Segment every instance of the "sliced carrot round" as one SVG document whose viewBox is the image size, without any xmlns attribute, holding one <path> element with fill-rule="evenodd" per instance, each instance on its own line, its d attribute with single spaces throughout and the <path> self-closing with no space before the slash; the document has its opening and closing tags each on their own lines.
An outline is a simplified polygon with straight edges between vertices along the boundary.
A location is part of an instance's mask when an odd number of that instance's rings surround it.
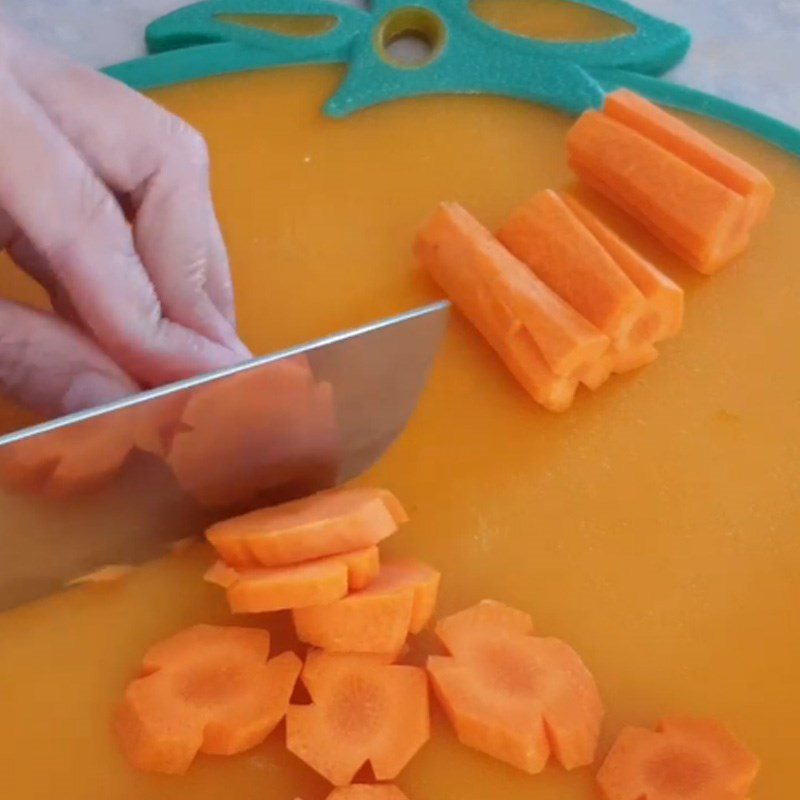
<svg viewBox="0 0 800 800">
<path fill-rule="evenodd" d="M 408 800 L 407 796 L 397 787 L 391 784 L 351 784 L 353 785 L 335 788 L 328 796 L 327 800 Z"/>
<path fill-rule="evenodd" d="M 285 653 L 267 662 L 268 638 L 250 636 L 248 630 L 196 626 L 150 649 L 143 665 L 145 675 L 129 684 L 113 722 L 122 751 L 132 764 L 142 770 L 169 773 L 184 773 L 198 752 L 226 755 L 244 751 L 263 741 L 285 715 L 291 694 L 302 665 L 294 653 Z"/>
<path fill-rule="evenodd" d="M 225 588 L 230 609 L 234 613 L 257 613 L 300 608 L 329 603 L 346 596 L 348 588 L 360 589 L 369 584 L 379 572 L 379 554 L 376 545 L 349 553 L 322 558 L 287 567 L 235 569 L 218 560 L 206 574 L 204 579 Z"/>
<path fill-rule="evenodd" d="M 427 565 L 411 561 L 383 563 L 377 579 L 365 589 L 329 604 L 294 610 L 293 615 L 297 635 L 300 640 L 331 652 L 396 654 L 401 650 L 410 632 L 417 632 L 423 628 L 433 612 L 440 574 Z"/>
<path fill-rule="evenodd" d="M 679 718 L 662 720 L 656 732 L 631 726 L 622 730 L 597 774 L 597 781 L 606 800 L 671 800 L 675 798 L 719 798 L 723 800 L 745 800 L 759 768 L 759 760 L 726 728 L 714 720 Z"/>
<path fill-rule="evenodd" d="M 437 634 L 454 657 L 431 656 L 427 665 L 435 691 L 462 742 L 531 773 L 541 771 L 551 754 L 567 769 L 592 763 L 596 749 L 603 709 L 594 679 L 573 649 L 558 639 L 530 636 L 530 618 L 500 604 L 480 605 L 455 616 L 455 624 L 446 619 L 437 626 Z"/>
<path fill-rule="evenodd" d="M 376 658 L 363 655 L 323 653 L 316 651 L 309 654 L 302 678 L 312 700 L 312 705 L 291 705 L 287 714 L 287 748 L 335 786 L 344 786 L 350 783 L 360 768 L 368 761 L 378 781 L 394 779 L 429 738 L 429 711 L 425 671 L 416 667 L 387 664 Z"/>
<path fill-rule="evenodd" d="M 375 545 L 396 531 L 398 524 L 407 518 L 396 498 L 384 489 L 348 488 L 323 492 L 302 499 L 252 512 L 214 525 L 207 532 L 207 538 L 223 560 L 233 566 L 284 566 Z"/>
</svg>

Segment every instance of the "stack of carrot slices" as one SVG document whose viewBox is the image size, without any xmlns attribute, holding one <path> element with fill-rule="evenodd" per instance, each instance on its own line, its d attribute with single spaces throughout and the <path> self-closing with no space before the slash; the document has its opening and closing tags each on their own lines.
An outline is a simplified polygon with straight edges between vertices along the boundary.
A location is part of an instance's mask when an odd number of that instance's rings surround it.
<svg viewBox="0 0 800 800">
<path fill-rule="evenodd" d="M 657 344 L 677 334 L 683 322 L 683 290 L 571 195 L 545 189 L 513 212 L 495 236 L 457 203 L 442 203 L 418 232 L 414 250 L 419 261 L 496 352 L 524 389 L 542 406 L 554 412 L 569 409 L 581 384 L 595 391 L 613 375 L 639 369 L 658 358 Z M 617 92 L 608 97 L 604 112 L 586 112 L 566 137 L 570 164 L 582 179 L 644 223 L 662 242 L 702 272 L 714 272 L 747 247 L 753 227 L 766 216 L 774 189 L 763 174 L 656 106 L 630 92 Z"/>
<path fill-rule="evenodd" d="M 206 579 L 223 588 L 234 613 L 292 610 L 298 641 L 310 644 L 304 663 L 291 651 L 270 659 L 270 633 L 256 628 L 196 625 L 150 648 L 143 658 L 140 676 L 129 684 L 114 719 L 117 738 L 130 763 L 145 771 L 184 773 L 198 753 L 232 755 L 257 746 L 286 718 L 286 748 L 336 787 L 327 800 L 408 800 L 392 783 L 430 737 L 428 681 L 462 743 L 533 775 L 553 760 L 568 770 L 594 764 L 604 709 L 595 679 L 577 653 L 562 640 L 536 635 L 530 615 L 490 599 L 439 620 L 434 631 L 446 654 L 429 656 L 425 669 L 398 662 L 409 647 L 409 635 L 420 632 L 434 615 L 440 576 L 430 565 L 408 560 L 380 562 L 377 545 L 408 518 L 396 497 L 384 489 L 342 488 L 227 520 L 208 529 L 207 537 L 221 559 L 208 570 Z M 715 722 L 678 718 L 663 721 L 657 732 L 626 727 L 598 773 L 598 783 L 607 800 L 745 799 L 759 763 L 731 733 Z M 311 702 L 290 702 L 299 678 Z M 366 765 L 377 783 L 352 784 Z"/>
</svg>

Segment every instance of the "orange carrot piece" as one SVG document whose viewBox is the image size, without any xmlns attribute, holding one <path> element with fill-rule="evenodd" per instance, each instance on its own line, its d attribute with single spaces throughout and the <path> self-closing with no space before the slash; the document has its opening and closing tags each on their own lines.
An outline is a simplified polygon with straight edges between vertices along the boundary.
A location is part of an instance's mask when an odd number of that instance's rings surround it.
<svg viewBox="0 0 800 800">
<path fill-rule="evenodd" d="M 622 89 L 607 96 L 604 108 L 605 114 L 631 128 L 672 153 L 713 179 L 745 198 L 751 210 L 751 220 L 754 225 L 766 216 L 774 195 L 774 187 L 762 172 L 736 155 L 726 150 L 681 120 L 636 93 Z"/>
<path fill-rule="evenodd" d="M 624 351 L 614 353 L 614 358 L 613 371 L 618 374 L 621 374 L 639 369 L 650 364 L 658 358 L 658 350 L 651 343 L 644 343 L 643 345 Z"/>
<path fill-rule="evenodd" d="M 591 763 L 595 754 L 603 708 L 594 679 L 573 649 L 558 639 L 531 636 L 531 621 L 526 615 L 498 604 L 482 604 L 440 622 L 436 633 L 450 652 L 452 657 L 431 656 L 427 665 L 434 689 L 461 742 L 530 773 L 540 772 L 552 754 L 567 770 Z"/>
<path fill-rule="evenodd" d="M 405 561 L 384 563 L 376 580 L 365 589 L 329 604 L 293 610 L 293 618 L 298 638 L 302 641 L 331 652 L 395 654 L 400 652 L 410 632 L 419 632 L 427 623 L 434 609 L 440 574 L 427 565 L 416 562 Z"/>
<path fill-rule="evenodd" d="M 421 239 L 417 246 L 418 255 L 432 275 L 452 301 L 495 351 L 515 378 L 534 400 L 547 409 L 556 412 L 565 410 L 572 404 L 578 380 L 557 376 L 551 369 L 531 334 L 505 305 L 495 297 L 479 275 L 474 275 L 471 280 L 465 280 L 461 273 L 462 263 L 445 258 Z"/>
<path fill-rule="evenodd" d="M 514 211 L 498 233 L 499 240 L 556 293 L 611 339 L 616 347 L 625 347 L 632 343 L 631 332 L 647 309 L 642 293 L 557 193 L 551 190 L 544 190 Z"/>
<path fill-rule="evenodd" d="M 713 273 L 740 252 L 746 242 L 743 237 L 748 231 L 747 208 L 744 198 L 639 133 L 600 112 L 590 111 L 582 115 L 567 134 L 567 146 L 570 165 L 582 180 L 603 193 L 646 226 L 669 247 L 702 273 Z"/>
<path fill-rule="evenodd" d="M 655 315 L 657 322 L 650 331 L 645 330 L 633 333 L 639 341 L 648 341 L 656 342 L 676 335 L 682 326 L 684 306 L 684 292 L 678 285 L 642 256 L 573 196 L 566 194 L 562 197 L 570 208 L 636 286 L 645 297 L 650 312 Z M 646 318 L 639 324 L 646 324 Z"/>
<path fill-rule="evenodd" d="M 181 391 L 147 403 L 132 409 L 135 416 L 134 431 L 134 442 L 137 448 L 160 457 L 166 457 L 171 447 L 173 438 L 181 428 L 181 418 L 189 398 L 189 392 Z"/>
<path fill-rule="evenodd" d="M 307 491 L 330 483 L 335 475 L 339 453 L 339 443 L 330 385 L 316 384 L 307 363 L 301 359 L 293 359 L 246 371 L 225 380 L 197 387 L 187 401 L 177 430 L 172 437 L 166 460 L 182 489 L 206 507 L 230 507 L 262 497 L 280 496 L 289 489 Z"/>
<path fill-rule="evenodd" d="M 707 798 L 711 800 L 745 800 L 759 768 L 759 761 L 727 728 L 712 720 L 672 718 L 661 721 L 656 732 L 641 728 L 627 727 L 622 730 L 597 774 L 597 781 L 605 800 L 671 800 L 679 798 Z"/>
<path fill-rule="evenodd" d="M 312 705 L 290 705 L 286 719 L 288 749 L 335 786 L 349 785 L 360 768 L 369 761 L 377 780 L 393 780 L 430 737 L 428 694 L 425 670 L 416 667 L 387 664 L 369 656 L 349 654 L 335 654 L 311 651 L 301 677 L 312 699 Z"/>
<path fill-rule="evenodd" d="M 349 589 L 356 590 L 364 588 L 377 576 L 379 569 L 379 557 L 377 545 L 348 553 L 323 558 L 286 567 L 268 568 L 247 568 L 238 570 L 219 561 L 214 564 L 205 575 L 206 580 L 225 588 L 230 609 L 234 613 L 259 613 L 312 606 L 333 602 L 345 596 Z"/>
<path fill-rule="evenodd" d="M 66 586 L 91 585 L 104 585 L 117 583 L 133 572 L 134 567 L 129 564 L 109 564 L 70 580 L 66 582 Z"/>
<path fill-rule="evenodd" d="M 391 784 L 350 784 L 352 785 L 336 788 L 328 795 L 327 800 L 408 800 L 407 796 L 397 787 Z"/>
<path fill-rule="evenodd" d="M 598 357 L 608 347 L 608 339 L 588 322 L 500 244 L 492 234 L 463 208 L 455 203 L 442 203 L 417 234 L 415 252 L 419 260 L 449 295 L 467 297 L 473 293 L 469 286 L 478 281 L 503 305 L 508 308 L 520 325 L 529 332 L 551 370 L 558 376 L 569 377 L 578 369 Z"/>
<path fill-rule="evenodd" d="M 233 754 L 249 749 L 263 741 L 285 715 L 302 664 L 295 654 L 288 652 L 268 661 L 269 637 L 265 632 L 238 628 L 221 628 L 205 625 L 188 629 L 150 649 L 143 662 L 144 675 L 129 684 L 114 720 L 114 727 L 123 753 L 133 766 L 146 771 L 181 774 L 186 771 L 198 752 L 221 755 Z"/>
<path fill-rule="evenodd" d="M 407 519 L 403 508 L 391 493 L 383 489 L 345 488 L 318 493 L 309 497 L 256 511 L 215 524 L 206 533 L 207 539 L 226 563 L 239 567 L 267 566 L 283 566 L 372 546 L 395 532 L 399 524 Z"/>
</svg>

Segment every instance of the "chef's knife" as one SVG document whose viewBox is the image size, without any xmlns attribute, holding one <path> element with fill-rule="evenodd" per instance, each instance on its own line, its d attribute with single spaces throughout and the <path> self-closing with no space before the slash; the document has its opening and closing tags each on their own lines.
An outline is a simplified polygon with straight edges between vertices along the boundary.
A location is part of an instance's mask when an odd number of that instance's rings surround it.
<svg viewBox="0 0 800 800">
<path fill-rule="evenodd" d="M 0 611 L 59 590 L 70 580 L 109 563 L 136 564 L 164 553 L 170 543 L 198 533 L 212 520 L 268 502 L 277 502 L 351 480 L 375 462 L 404 428 L 424 386 L 447 319 L 448 303 L 438 303 L 360 328 L 92 410 L 0 437 Z"/>
</svg>

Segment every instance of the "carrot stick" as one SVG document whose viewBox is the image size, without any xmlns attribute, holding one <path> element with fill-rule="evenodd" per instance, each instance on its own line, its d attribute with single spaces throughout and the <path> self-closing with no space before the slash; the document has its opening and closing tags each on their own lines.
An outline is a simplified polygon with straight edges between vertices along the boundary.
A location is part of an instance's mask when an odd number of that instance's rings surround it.
<svg viewBox="0 0 800 800">
<path fill-rule="evenodd" d="M 567 146 L 570 165 L 582 180 L 603 193 L 637 219 L 689 263 L 703 273 L 714 273 L 744 247 L 743 232 L 748 231 L 748 213 L 744 198 L 639 133 L 600 112 L 590 111 L 583 114 L 571 129 L 567 137 Z"/>
<path fill-rule="evenodd" d="M 715 721 L 684 718 L 670 718 L 662 721 L 655 732 L 643 728 L 627 727 L 622 730 L 597 774 L 597 781 L 605 800 L 659 800 L 663 798 L 718 798 L 722 800 L 745 800 L 759 768 L 759 760 L 726 728 Z"/>
<path fill-rule="evenodd" d="M 567 770 L 591 763 L 595 754 L 603 708 L 594 679 L 576 653 L 565 643 L 557 639 L 533 637 L 528 616 L 499 604 L 483 604 L 441 621 L 437 627 L 437 634 L 452 656 L 430 656 L 427 666 L 434 690 L 462 743 L 533 774 L 541 771 L 552 754 Z"/>
<path fill-rule="evenodd" d="M 365 589 L 329 604 L 293 610 L 293 617 L 297 636 L 302 641 L 331 652 L 396 654 L 400 652 L 410 632 L 419 632 L 427 623 L 433 611 L 440 576 L 437 571 L 422 563 L 405 561 L 384 563 L 377 578 Z"/>
<path fill-rule="evenodd" d="M 443 203 L 419 231 L 415 244 L 415 252 L 419 260 L 434 278 L 467 314 L 472 320 L 471 285 L 478 282 L 509 310 L 520 326 L 529 332 L 551 370 L 558 376 L 569 377 L 578 369 L 598 357 L 608 347 L 608 340 L 502 246 L 491 233 L 457 203 Z"/>
<path fill-rule="evenodd" d="M 327 800 L 408 800 L 407 796 L 397 787 L 391 784 L 352 784 L 352 785 L 336 788 L 329 794 Z"/>
<path fill-rule="evenodd" d="M 639 369 L 650 364 L 658 358 L 658 350 L 651 343 L 646 343 L 638 347 L 615 353 L 614 358 L 613 371 L 617 374 L 621 374 Z"/>
<path fill-rule="evenodd" d="M 430 737 L 426 671 L 416 667 L 387 664 L 371 656 L 348 654 L 334 654 L 311 651 L 308 656 L 301 678 L 312 699 L 312 705 L 290 705 L 286 720 L 288 749 L 335 786 L 344 786 L 350 783 L 362 765 L 369 763 L 377 780 L 393 780 Z"/>
<path fill-rule="evenodd" d="M 133 572 L 134 568 L 131 564 L 109 564 L 70 580 L 66 582 L 66 586 L 91 585 L 101 585 L 114 584 L 121 581 Z"/>
<path fill-rule="evenodd" d="M 623 348 L 633 344 L 631 333 L 646 309 L 645 300 L 636 286 L 556 192 L 546 189 L 514 211 L 497 234 L 501 242 L 557 294 L 612 340 L 612 345 Z"/>
<path fill-rule="evenodd" d="M 682 326 L 684 303 L 684 292 L 678 285 L 642 256 L 575 198 L 566 193 L 563 198 L 568 206 L 643 294 L 651 312 L 657 321 L 651 330 L 634 331 L 634 336 L 640 341 L 657 342 L 676 335 Z M 640 324 L 647 324 L 646 316 Z"/>
<path fill-rule="evenodd" d="M 215 524 L 206 531 L 207 539 L 226 563 L 241 567 L 290 565 L 329 555 L 334 555 L 374 545 L 391 535 L 407 517 L 398 500 L 387 490 L 362 488 L 345 488 L 320 493 L 284 504 L 259 510 Z"/>
<path fill-rule="evenodd" d="M 344 597 L 349 589 L 355 591 L 363 588 L 370 584 L 379 572 L 379 556 L 377 547 L 373 546 L 339 555 L 326 557 L 286 567 L 268 568 L 247 568 L 238 570 L 219 561 L 214 564 L 204 576 L 207 581 L 225 588 L 230 610 L 234 613 L 258 613 L 299 608 L 329 603 Z"/>
<path fill-rule="evenodd" d="M 748 219 L 751 224 L 757 224 L 766 216 L 774 195 L 774 187 L 763 173 L 752 165 L 718 145 L 681 120 L 637 94 L 623 89 L 607 95 L 604 110 L 605 114 L 641 134 L 744 198 L 750 210 Z"/>
<path fill-rule="evenodd" d="M 233 754 L 249 749 L 264 740 L 286 713 L 292 691 L 302 665 L 296 655 L 287 652 L 267 662 L 270 635 L 260 630 L 199 625 L 181 632 L 151 648 L 145 655 L 142 665 L 143 676 L 131 682 L 115 715 L 114 727 L 123 753 L 132 765 L 142 770 L 178 774 L 186 771 L 198 752 L 221 755 Z"/>
</svg>

